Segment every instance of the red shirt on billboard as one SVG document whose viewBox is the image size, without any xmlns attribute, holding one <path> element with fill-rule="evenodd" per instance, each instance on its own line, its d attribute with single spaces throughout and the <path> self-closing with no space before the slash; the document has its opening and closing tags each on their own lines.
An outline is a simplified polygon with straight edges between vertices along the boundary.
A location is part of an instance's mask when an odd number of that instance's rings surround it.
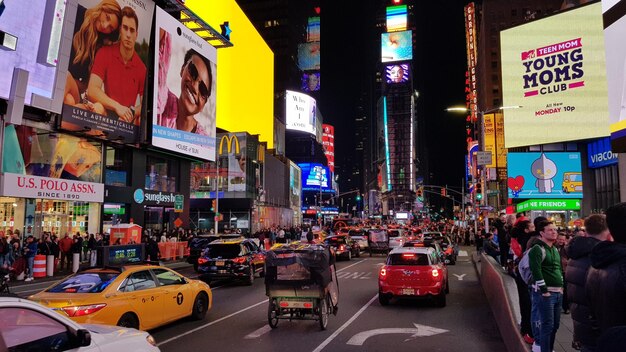
<svg viewBox="0 0 626 352">
<path fill-rule="evenodd" d="M 131 122 L 138 125 L 140 121 L 141 103 L 143 96 L 146 73 L 147 69 L 134 50 L 135 43 L 137 36 L 137 24 L 135 18 L 123 16 L 120 31 L 120 42 L 109 46 L 105 46 L 99 49 L 95 57 L 88 89 L 88 95 L 95 103 L 94 111 L 102 115 L 117 116 L 126 122 Z"/>
</svg>

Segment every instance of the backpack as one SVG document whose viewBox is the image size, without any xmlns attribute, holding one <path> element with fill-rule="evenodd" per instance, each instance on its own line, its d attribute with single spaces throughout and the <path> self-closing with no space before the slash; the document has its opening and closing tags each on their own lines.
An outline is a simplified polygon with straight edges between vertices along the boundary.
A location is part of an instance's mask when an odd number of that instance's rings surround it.
<svg viewBox="0 0 626 352">
<path fill-rule="evenodd" d="M 528 285 L 533 281 L 532 274 L 529 263 L 529 256 L 528 254 L 532 248 L 532 247 L 525 251 L 518 265 L 518 270 L 523 281 Z M 545 248 L 543 246 L 539 246 L 542 252 L 542 262 L 546 256 Z"/>
</svg>

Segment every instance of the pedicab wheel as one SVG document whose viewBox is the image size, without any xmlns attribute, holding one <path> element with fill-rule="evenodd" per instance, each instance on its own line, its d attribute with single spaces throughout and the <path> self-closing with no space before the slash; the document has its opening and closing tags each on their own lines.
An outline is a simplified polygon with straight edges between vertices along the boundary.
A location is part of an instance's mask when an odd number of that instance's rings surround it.
<svg viewBox="0 0 626 352">
<path fill-rule="evenodd" d="M 276 299 L 269 299 L 268 312 L 268 323 L 271 328 L 276 328 L 278 324 L 278 307 L 276 303 Z"/>
<path fill-rule="evenodd" d="M 329 313 L 330 315 L 329 296 L 327 295 L 322 299 L 321 299 L 319 303 L 320 305 L 318 309 L 318 318 L 321 330 L 326 330 L 328 323 Z"/>
</svg>

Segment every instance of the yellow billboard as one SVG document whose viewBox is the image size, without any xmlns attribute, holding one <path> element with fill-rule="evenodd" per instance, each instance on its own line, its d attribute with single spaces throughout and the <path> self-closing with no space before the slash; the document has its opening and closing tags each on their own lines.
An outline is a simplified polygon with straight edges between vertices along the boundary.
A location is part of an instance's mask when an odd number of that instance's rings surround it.
<svg viewBox="0 0 626 352">
<path fill-rule="evenodd" d="M 217 113 L 216 123 L 217 127 L 229 131 L 245 131 L 251 134 L 258 134 L 260 141 L 266 142 L 269 149 L 273 148 L 274 120 L 274 54 L 241 9 L 234 0 L 207 1 L 203 0 L 186 0 L 185 5 L 199 17 L 213 28 L 219 29 L 221 24 L 228 20 L 231 29 L 230 40 L 235 46 L 217 50 L 217 57 L 220 64 L 217 69 Z"/>
<path fill-rule="evenodd" d="M 496 146 L 495 121 L 494 114 L 485 114 L 483 118 L 483 129 L 484 147 L 484 151 L 491 153 L 491 158 L 492 162 L 485 167 L 492 168 L 496 167 Z"/>
<path fill-rule="evenodd" d="M 501 36 L 502 89 L 504 106 L 522 106 L 518 109 L 508 109 L 504 111 L 505 134 L 505 144 L 507 148 L 601 137 L 609 135 L 608 105 L 601 3 L 595 3 L 502 31 Z"/>
<path fill-rule="evenodd" d="M 495 132 L 496 152 L 496 156 L 497 168 L 506 170 L 507 164 L 507 149 L 505 148 L 504 131 L 504 117 L 502 113 L 495 113 Z"/>
</svg>

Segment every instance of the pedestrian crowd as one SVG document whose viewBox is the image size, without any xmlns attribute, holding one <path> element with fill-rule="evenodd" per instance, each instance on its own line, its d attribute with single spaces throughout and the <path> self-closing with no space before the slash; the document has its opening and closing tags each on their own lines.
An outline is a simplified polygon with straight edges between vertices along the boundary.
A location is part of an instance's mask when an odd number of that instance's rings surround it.
<svg viewBox="0 0 626 352">
<path fill-rule="evenodd" d="M 559 327 L 561 314 L 571 314 L 573 323 L 572 348 L 586 352 L 601 351 L 626 351 L 626 203 L 620 203 L 607 209 L 604 214 L 592 214 L 584 219 L 584 229 L 559 229 L 551 220 L 540 216 L 530 220 L 521 215 L 502 215 L 487 232 L 483 227 L 477 232 L 468 228 L 462 235 L 465 245 L 476 245 L 477 250 L 491 256 L 515 279 L 521 316 L 520 332 L 525 342 L 532 345 L 532 352 L 550 352 L 554 350 L 555 337 Z"/>
</svg>

